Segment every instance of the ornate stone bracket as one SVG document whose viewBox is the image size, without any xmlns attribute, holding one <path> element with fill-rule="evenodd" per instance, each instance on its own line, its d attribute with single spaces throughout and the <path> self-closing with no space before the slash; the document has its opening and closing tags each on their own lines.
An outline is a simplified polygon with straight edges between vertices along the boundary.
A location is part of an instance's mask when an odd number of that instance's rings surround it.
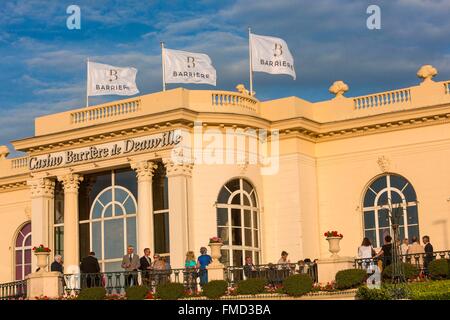
<svg viewBox="0 0 450 320">
<path fill-rule="evenodd" d="M 58 180 L 62 182 L 65 194 L 66 193 L 77 193 L 79 188 L 79 184 L 83 181 L 83 177 L 79 174 L 75 174 L 69 173 L 69 174 L 58 176 Z"/>
<path fill-rule="evenodd" d="M 383 173 L 389 172 L 390 167 L 391 163 L 390 159 L 387 157 L 383 155 L 378 158 L 377 163 L 379 165 L 380 169 Z"/>
<path fill-rule="evenodd" d="M 55 184 L 54 180 L 46 178 L 38 178 L 31 180 L 27 181 L 27 185 L 31 186 L 31 198 L 44 197 L 50 197 L 50 198 L 54 197 L 54 194 Z"/>
</svg>

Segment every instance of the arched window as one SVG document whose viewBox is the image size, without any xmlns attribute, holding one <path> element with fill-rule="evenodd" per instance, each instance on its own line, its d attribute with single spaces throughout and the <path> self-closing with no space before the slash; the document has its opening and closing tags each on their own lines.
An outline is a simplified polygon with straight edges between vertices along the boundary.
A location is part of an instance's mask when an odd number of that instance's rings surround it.
<svg viewBox="0 0 450 320">
<path fill-rule="evenodd" d="M 408 238 L 410 241 L 412 237 L 419 237 L 419 225 L 418 218 L 417 199 L 415 191 L 412 185 L 406 179 L 401 176 L 393 174 L 388 174 L 379 177 L 370 184 L 365 193 L 363 207 L 364 235 L 370 239 L 374 247 L 381 247 L 384 243 L 384 236 L 392 234 L 391 222 L 389 218 L 389 202 L 391 202 L 393 209 L 400 208 L 402 215 L 399 222 L 399 235 L 400 239 Z"/>
<path fill-rule="evenodd" d="M 18 233 L 15 243 L 15 280 L 23 280 L 31 271 L 32 244 L 31 239 L 31 222 L 27 222 L 21 229 Z"/>
<path fill-rule="evenodd" d="M 223 239 L 224 245 L 222 248 L 222 255 L 221 262 L 227 265 L 242 266 L 244 261 L 245 257 L 250 256 L 255 264 L 259 264 L 260 259 L 259 226 L 259 212 L 256 192 L 252 185 L 246 180 L 239 178 L 230 181 L 224 185 L 220 191 L 217 202 L 217 220 L 218 236 Z"/>
<path fill-rule="evenodd" d="M 88 237 L 82 235 L 82 238 L 89 241 L 89 251 L 94 251 L 98 259 L 102 271 L 121 271 L 121 261 L 128 245 L 133 245 L 136 249 L 136 242 L 137 228 L 136 224 L 137 202 L 132 190 L 125 186 L 133 187 L 133 183 L 126 181 L 135 179 L 132 171 L 111 171 L 109 179 L 103 178 L 107 173 L 97 177 L 96 181 L 93 185 L 92 189 L 97 188 L 99 191 L 93 200 L 88 213 L 88 219 L 80 220 L 80 234 L 84 229 L 88 233 Z M 111 186 L 106 186 L 108 181 Z M 98 188 L 103 185 L 103 188 Z"/>
</svg>

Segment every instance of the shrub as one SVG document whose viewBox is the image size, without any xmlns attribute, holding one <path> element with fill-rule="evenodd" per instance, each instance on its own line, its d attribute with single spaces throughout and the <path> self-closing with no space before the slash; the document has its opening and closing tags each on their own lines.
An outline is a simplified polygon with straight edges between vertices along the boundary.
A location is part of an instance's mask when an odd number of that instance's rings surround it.
<svg viewBox="0 0 450 320">
<path fill-rule="evenodd" d="M 448 259 L 437 259 L 439 260 L 434 260 L 428 264 L 428 270 L 430 274 L 433 279 L 441 279 L 450 278 L 450 260 Z"/>
<path fill-rule="evenodd" d="M 228 286 L 227 282 L 223 280 L 215 280 L 208 282 L 203 288 L 203 295 L 210 299 L 217 299 L 224 295 L 227 292 Z"/>
<path fill-rule="evenodd" d="M 360 269 L 348 269 L 346 270 L 342 270 L 336 273 L 335 280 L 336 284 L 336 288 L 340 290 L 348 289 L 357 287 L 364 283 L 365 282 L 367 278 L 367 274 L 366 270 Z"/>
<path fill-rule="evenodd" d="M 266 285 L 267 284 L 267 280 L 262 278 L 252 278 L 244 280 L 238 282 L 237 287 L 237 294 L 242 295 L 250 294 L 253 295 L 261 293 L 263 293 Z"/>
<path fill-rule="evenodd" d="M 145 286 L 132 286 L 134 287 L 130 287 L 126 288 L 126 296 L 128 300 L 144 300 L 146 297 L 148 292 L 148 288 Z"/>
<path fill-rule="evenodd" d="M 158 285 L 156 289 L 156 297 L 160 299 L 167 300 L 176 300 L 182 298 L 184 295 L 184 288 L 183 284 L 179 283 L 165 283 L 167 284 Z"/>
<path fill-rule="evenodd" d="M 101 287 L 95 287 L 91 288 L 86 288 L 81 290 L 77 298 L 77 300 L 104 300 L 106 296 L 106 292 L 105 288 Z"/>
<path fill-rule="evenodd" d="M 283 281 L 283 291 L 287 294 L 291 296 L 301 296 L 311 291 L 313 286 L 313 281 L 311 277 L 309 275 L 305 274 L 298 274 L 290 276 Z"/>
<path fill-rule="evenodd" d="M 410 298 L 413 300 L 450 300 L 450 280 L 440 280 L 438 281 L 431 281 L 415 283 L 410 284 L 411 292 Z"/>
<path fill-rule="evenodd" d="M 402 261 L 401 265 L 403 268 L 404 274 L 406 279 L 412 279 L 417 278 L 419 274 L 419 270 L 415 265 L 408 263 L 403 263 Z M 393 265 L 391 264 L 384 269 L 382 273 L 384 279 L 391 279 L 392 277 L 392 273 Z"/>
<path fill-rule="evenodd" d="M 356 299 L 359 300 L 389 300 L 392 298 L 388 291 L 384 288 L 376 289 L 370 289 L 365 286 L 360 286 L 357 291 L 356 294 Z"/>
</svg>

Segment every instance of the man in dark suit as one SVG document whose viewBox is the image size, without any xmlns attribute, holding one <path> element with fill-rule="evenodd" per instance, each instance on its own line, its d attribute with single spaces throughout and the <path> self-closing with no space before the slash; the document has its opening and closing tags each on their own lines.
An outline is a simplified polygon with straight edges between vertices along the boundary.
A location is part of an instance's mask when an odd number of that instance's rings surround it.
<svg viewBox="0 0 450 320">
<path fill-rule="evenodd" d="M 430 237 L 426 235 L 422 238 L 424 245 L 425 256 L 424 259 L 424 270 L 425 274 L 428 274 L 428 266 L 431 261 L 433 261 L 434 257 L 433 256 L 433 247 L 430 242 Z"/>
<path fill-rule="evenodd" d="M 150 255 L 151 252 L 149 248 L 145 248 L 144 250 L 144 254 L 140 259 L 140 266 L 139 268 L 142 272 L 142 276 L 143 284 L 149 287 L 151 284 L 150 270 L 152 269 L 152 264 L 151 260 Z"/>
<path fill-rule="evenodd" d="M 51 265 L 51 271 L 59 271 L 57 272 L 63 273 L 63 270 L 62 259 L 61 255 L 55 255 L 54 260 L 54 261 Z"/>
<path fill-rule="evenodd" d="M 84 283 L 83 278 L 84 280 L 85 278 L 87 287 L 89 288 L 92 286 L 100 286 L 101 281 L 100 268 L 97 258 L 95 258 L 95 252 L 90 252 L 88 256 L 82 259 L 82 261 L 80 265 L 80 270 L 82 274 L 82 284 Z"/>
</svg>

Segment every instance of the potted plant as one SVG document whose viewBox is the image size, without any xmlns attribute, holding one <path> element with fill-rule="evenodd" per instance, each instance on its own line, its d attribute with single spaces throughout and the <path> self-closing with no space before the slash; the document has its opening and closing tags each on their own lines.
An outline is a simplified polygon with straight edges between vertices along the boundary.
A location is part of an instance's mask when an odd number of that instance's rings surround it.
<svg viewBox="0 0 450 320">
<path fill-rule="evenodd" d="M 328 231 L 324 233 L 324 235 L 329 243 L 329 252 L 332 253 L 331 257 L 338 257 L 337 253 L 341 250 L 340 249 L 339 243 L 340 241 L 343 237 L 344 236 L 336 231 Z"/>
<path fill-rule="evenodd" d="M 48 258 L 50 254 L 51 250 L 47 247 L 46 246 L 45 248 L 43 244 L 41 244 L 37 247 L 33 247 L 32 251 L 33 250 L 36 256 L 37 260 L 38 272 L 44 272 L 48 264 Z"/>
</svg>

